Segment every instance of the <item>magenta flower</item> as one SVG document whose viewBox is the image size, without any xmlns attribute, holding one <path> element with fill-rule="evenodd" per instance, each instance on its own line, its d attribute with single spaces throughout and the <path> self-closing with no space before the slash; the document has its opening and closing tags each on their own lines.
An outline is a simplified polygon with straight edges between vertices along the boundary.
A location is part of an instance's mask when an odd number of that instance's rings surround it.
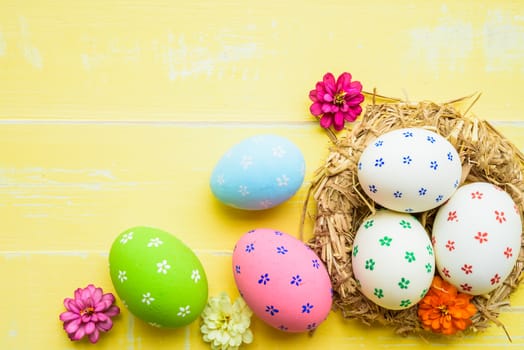
<svg viewBox="0 0 524 350">
<path fill-rule="evenodd" d="M 310 91 L 309 97 L 314 103 L 310 106 L 310 110 L 313 115 L 320 118 L 320 125 L 324 128 L 329 128 L 332 124 L 335 130 L 339 131 L 343 129 L 345 121 L 352 122 L 361 114 L 362 110 L 360 105 L 363 101 L 362 86 L 359 81 L 351 81 L 352 77 L 350 73 L 345 72 L 340 75 L 336 81 L 332 73 L 326 73 L 321 82 L 317 82 L 315 89 Z"/>
<path fill-rule="evenodd" d="M 102 288 L 97 288 L 90 283 L 86 288 L 79 288 L 74 291 L 74 299 L 68 298 L 64 298 L 64 306 L 68 310 L 60 314 L 60 320 L 64 322 L 63 326 L 69 337 L 73 341 L 81 340 L 84 336 L 88 336 L 90 343 L 97 343 L 100 333 L 109 331 L 112 327 L 112 318 L 120 313 L 120 308 L 112 304 L 116 301 L 112 293 L 103 294 Z"/>
</svg>

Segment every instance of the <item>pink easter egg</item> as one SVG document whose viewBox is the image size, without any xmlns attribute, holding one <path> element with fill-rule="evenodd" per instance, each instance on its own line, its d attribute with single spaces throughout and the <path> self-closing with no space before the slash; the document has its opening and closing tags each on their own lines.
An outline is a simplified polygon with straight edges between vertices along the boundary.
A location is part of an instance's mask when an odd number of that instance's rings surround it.
<svg viewBox="0 0 524 350">
<path fill-rule="evenodd" d="M 255 315 L 274 328 L 289 332 L 303 332 L 317 328 L 327 317 L 332 305 L 332 293 L 331 282 L 327 271 L 320 258 L 303 242 L 281 231 L 270 229 L 257 229 L 248 232 L 238 241 L 234 249 L 232 261 L 234 277 L 238 290 Z"/>
</svg>

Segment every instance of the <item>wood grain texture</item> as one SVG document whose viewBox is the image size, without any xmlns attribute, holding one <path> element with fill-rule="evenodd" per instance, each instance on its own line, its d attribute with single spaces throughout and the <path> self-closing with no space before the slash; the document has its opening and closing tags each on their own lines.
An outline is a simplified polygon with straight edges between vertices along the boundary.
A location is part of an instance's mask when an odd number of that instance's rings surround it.
<svg viewBox="0 0 524 350">
<path fill-rule="evenodd" d="M 484 93 L 472 112 L 489 121 L 524 151 L 524 105 L 521 101 L 524 81 L 524 5 L 519 1 L 348 1 L 222 1 L 103 0 L 69 2 L 61 0 L 26 1 L 0 0 L 0 273 L 4 282 L 0 292 L 0 349 L 88 349 L 91 344 L 69 342 L 58 318 L 64 298 L 76 288 L 93 282 L 113 292 L 107 268 L 107 253 L 116 234 L 135 225 L 153 225 L 175 234 L 197 252 L 208 275 L 211 296 L 223 291 L 238 296 L 230 270 L 232 248 L 242 233 L 257 227 L 274 227 L 298 237 L 300 216 L 310 179 L 327 154 L 328 139 L 309 112 L 308 92 L 326 71 L 349 71 L 370 91 L 376 86 L 380 93 L 414 100 L 446 101 L 478 91 Z M 306 181 L 295 196 L 279 207 L 263 212 L 246 212 L 227 208 L 214 199 L 209 189 L 209 175 L 223 152 L 242 138 L 262 133 L 275 133 L 291 139 L 303 151 L 306 161 Z M 522 285 L 500 317 L 514 340 L 509 343 L 502 329 L 494 326 L 484 333 L 457 339 L 396 337 L 391 329 L 366 326 L 344 319 L 334 311 L 314 335 L 281 333 L 253 318 L 254 343 L 244 349 L 393 348 L 423 349 L 429 347 L 501 349 L 524 347 L 524 293 Z M 178 330 L 153 329 L 124 310 L 112 330 L 95 346 L 100 349 L 207 349 L 200 336 L 197 322 Z M 305 239 L 311 234 L 311 218 L 307 219 Z"/>
</svg>

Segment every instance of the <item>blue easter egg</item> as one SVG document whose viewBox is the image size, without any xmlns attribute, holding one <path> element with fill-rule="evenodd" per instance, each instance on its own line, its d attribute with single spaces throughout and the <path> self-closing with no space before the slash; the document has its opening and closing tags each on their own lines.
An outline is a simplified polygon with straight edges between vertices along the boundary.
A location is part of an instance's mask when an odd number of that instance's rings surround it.
<svg viewBox="0 0 524 350">
<path fill-rule="evenodd" d="M 274 207 L 287 200 L 295 194 L 303 183 L 305 171 L 305 163 L 303 155 L 296 145 L 284 137 L 270 134 L 264 134 L 247 138 L 229 149 L 221 158 L 213 170 L 210 182 L 211 189 L 215 197 L 223 203 L 234 208 L 249 210 L 261 210 Z"/>
</svg>

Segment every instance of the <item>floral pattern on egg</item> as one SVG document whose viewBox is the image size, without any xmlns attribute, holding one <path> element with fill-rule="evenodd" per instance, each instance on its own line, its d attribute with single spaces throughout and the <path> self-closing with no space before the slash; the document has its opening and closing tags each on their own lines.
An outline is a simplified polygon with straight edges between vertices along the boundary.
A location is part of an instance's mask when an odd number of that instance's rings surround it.
<svg viewBox="0 0 524 350">
<path fill-rule="evenodd" d="M 111 278 L 116 291 L 122 302 L 135 316 L 156 327 L 180 327 L 188 324 L 195 320 L 203 309 L 207 300 L 208 287 L 205 272 L 199 260 L 189 247 L 175 237 L 164 231 L 155 228 L 145 227 L 135 227 L 120 234 L 114 241 L 109 254 L 109 266 Z"/>
<path fill-rule="evenodd" d="M 312 250 L 302 242 L 291 236 L 280 231 L 269 229 L 257 229 L 247 233 L 238 241 L 233 253 L 233 272 L 236 284 L 241 294 L 248 305 L 258 317 L 268 324 L 277 329 L 289 332 L 305 332 L 316 328 L 325 320 L 331 308 L 332 299 L 331 284 L 327 270 Z"/>
<path fill-rule="evenodd" d="M 511 197 L 499 187 L 489 183 L 475 182 L 460 187 L 454 195 L 438 210 L 433 226 L 432 238 L 434 245 L 438 272 L 441 277 L 456 287 L 459 291 L 475 295 L 488 293 L 499 286 L 509 274 L 516 262 L 520 248 L 521 231 L 522 227 L 521 218 Z"/>
<path fill-rule="evenodd" d="M 429 237 L 420 223 L 412 216 L 408 214 L 395 212 L 383 209 L 368 217 L 361 225 L 356 234 L 352 251 L 352 265 L 355 278 L 359 285 L 361 291 L 368 299 L 385 308 L 393 310 L 400 310 L 414 306 L 428 291 L 434 274 L 435 266 L 433 251 Z"/>
<path fill-rule="evenodd" d="M 384 134 L 365 148 L 359 160 L 358 167 L 358 175 L 359 181 L 365 193 L 376 202 L 384 207 L 395 211 L 411 213 L 429 210 L 440 205 L 451 196 L 459 184 L 462 171 L 459 156 L 454 147 L 443 137 L 429 130 L 418 128 L 408 128 L 390 131 Z"/>
<path fill-rule="evenodd" d="M 210 185 L 212 192 L 217 199 L 229 206 L 240 209 L 249 210 L 262 210 L 274 207 L 282 203 L 295 194 L 302 184 L 305 173 L 305 162 L 302 154 L 298 147 L 286 138 L 276 135 L 264 134 L 248 138 L 235 145 L 222 156 L 213 170 L 210 181 Z"/>
</svg>

